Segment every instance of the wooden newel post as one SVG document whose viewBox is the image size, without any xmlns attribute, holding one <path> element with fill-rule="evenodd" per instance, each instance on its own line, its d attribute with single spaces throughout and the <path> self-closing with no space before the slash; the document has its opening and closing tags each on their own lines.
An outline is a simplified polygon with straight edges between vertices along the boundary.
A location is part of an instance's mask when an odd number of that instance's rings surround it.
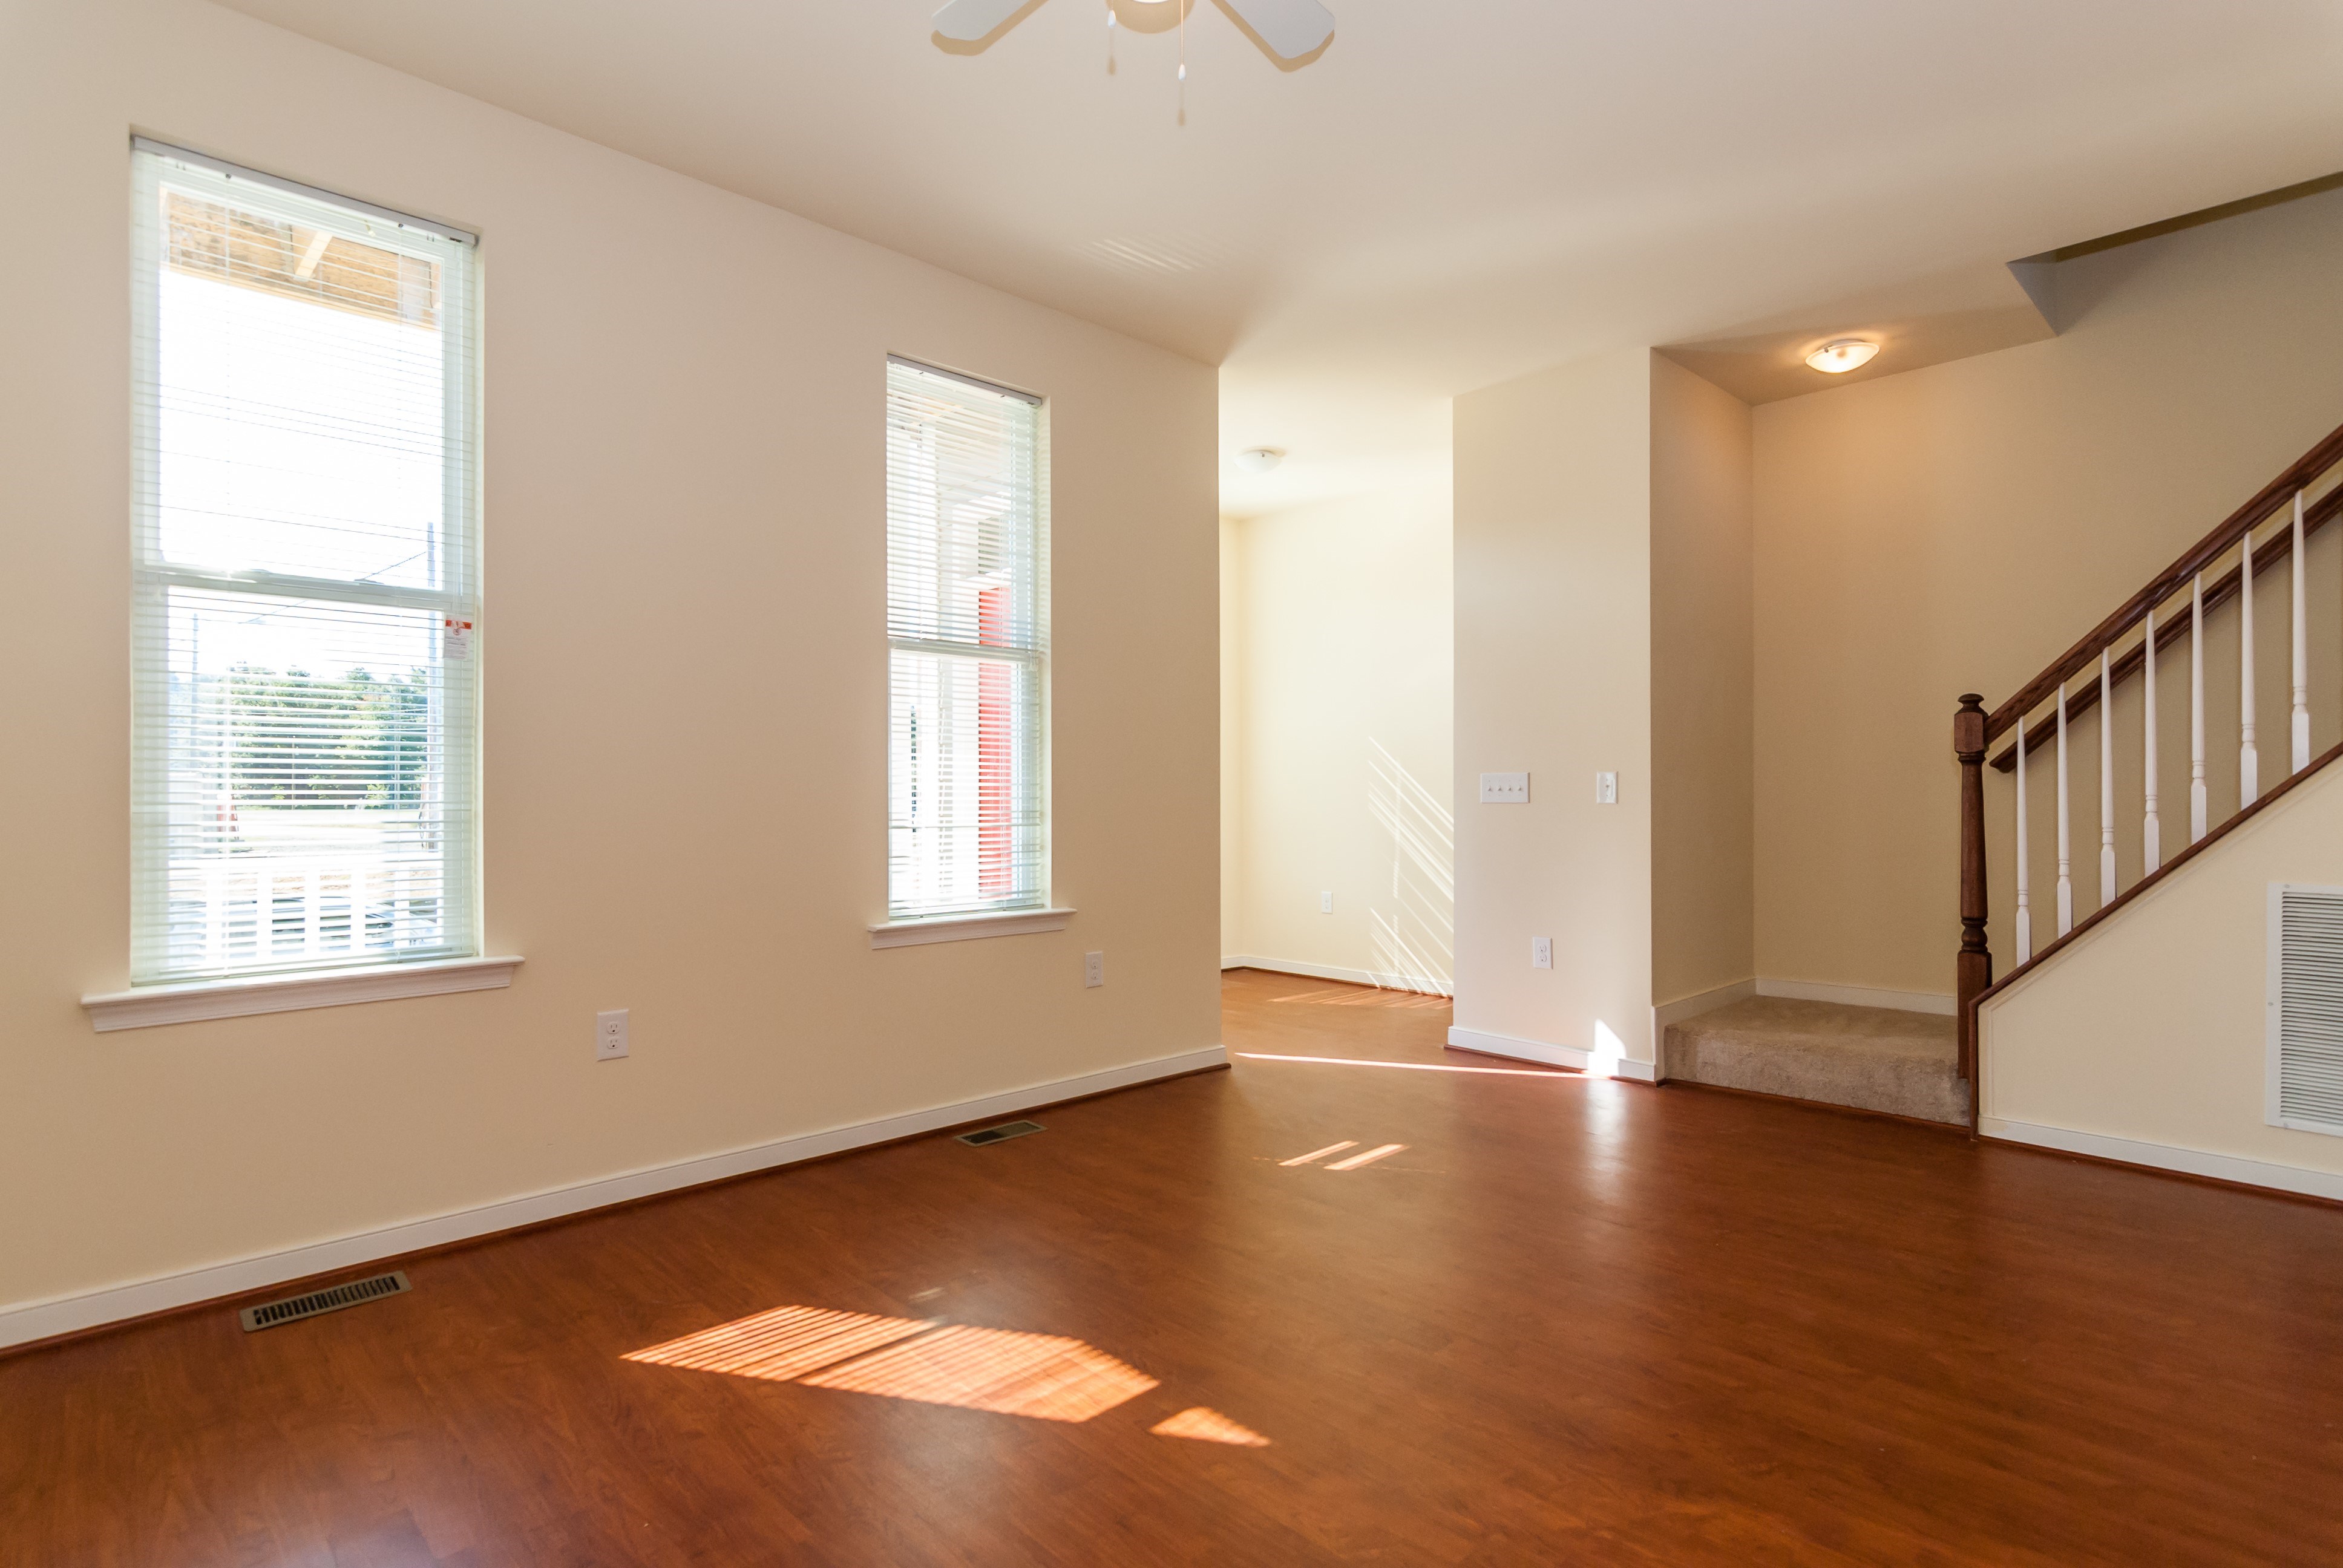
<svg viewBox="0 0 2343 1568">
<path fill-rule="evenodd" d="M 1958 1070 L 1964 1080 L 1974 1081 L 1976 1066 L 1975 1000 L 1992 982 L 1992 960 L 1986 940 L 1987 894 L 1982 769 L 1986 755 L 1986 716 L 1980 693 L 1962 696 L 1954 726 L 1955 752 L 1961 770 L 1960 916 L 1962 931 L 1956 974 L 1956 1005 L 1958 1023 Z"/>
</svg>

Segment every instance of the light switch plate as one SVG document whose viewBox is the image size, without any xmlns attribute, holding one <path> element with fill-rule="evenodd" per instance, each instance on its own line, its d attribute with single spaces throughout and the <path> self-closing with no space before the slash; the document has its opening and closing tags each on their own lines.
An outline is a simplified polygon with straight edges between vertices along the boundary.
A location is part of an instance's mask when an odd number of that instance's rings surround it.
<svg viewBox="0 0 2343 1568">
<path fill-rule="evenodd" d="M 1598 772 L 1595 777 L 1595 802 L 1601 804 L 1617 804 L 1617 776 L 1615 772 Z"/>
<path fill-rule="evenodd" d="M 1529 774 L 1525 772 L 1507 773 L 1483 773 L 1480 775 L 1480 803 L 1504 804 L 1527 803 L 1529 799 Z"/>
<path fill-rule="evenodd" d="M 596 1058 L 598 1061 L 626 1058 L 629 1053 L 629 1022 L 628 1010 L 597 1012 Z"/>
<path fill-rule="evenodd" d="M 1533 969 L 1550 970 L 1553 967 L 1553 942 L 1551 937 L 1533 937 L 1531 942 Z"/>
</svg>

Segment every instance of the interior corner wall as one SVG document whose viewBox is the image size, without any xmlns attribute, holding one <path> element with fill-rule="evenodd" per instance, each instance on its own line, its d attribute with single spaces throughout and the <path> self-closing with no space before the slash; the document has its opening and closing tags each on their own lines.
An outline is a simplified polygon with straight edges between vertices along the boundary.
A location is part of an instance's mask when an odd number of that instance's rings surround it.
<svg viewBox="0 0 2343 1568">
<path fill-rule="evenodd" d="M 1652 363 L 1651 594 L 1653 1001 L 1664 1003 L 1755 979 L 1753 630 L 1751 502 L 1752 410 L 1736 397 L 1656 353 Z"/>
<path fill-rule="evenodd" d="M 1949 721 L 1963 691 L 1999 703 L 2343 419 L 2343 192 L 2330 192 L 2061 263 L 2054 276 L 2059 337 L 1761 406 L 1755 412 L 1756 967 L 1768 978 L 1949 994 L 1957 940 L 1957 786 Z M 2007 830 L 2007 776 L 1988 773 L 1988 829 Z M 2095 773 L 2077 782 L 2078 814 L 2094 827 Z M 2010 871 L 1997 847 L 1987 874 L 2005 895 Z M 2010 934 L 1999 916 L 1991 939 L 2006 969 Z M 2332 699 L 2314 698 L 2314 722 L 2332 722 Z"/>
<path fill-rule="evenodd" d="M 1236 805 L 1223 813 L 1241 823 L 1240 894 L 1224 933 L 1223 954 L 1308 973 L 1440 992 L 1453 985 L 1453 862 L 1451 495 L 1445 487 L 1386 489 L 1226 524 L 1236 568 L 1223 594 L 1224 654 L 1241 672 L 1224 687 L 1224 727 L 1235 709 Z"/>
<path fill-rule="evenodd" d="M 1609 353 L 1463 396 L 1454 405 L 1457 879 L 1456 1025 L 1459 1041 L 1524 1054 L 1616 1051 L 1631 1061 L 1652 1061 L 1652 354 L 1641 348 Z M 1533 776 L 1528 804 L 1478 804 L 1478 775 L 1484 771 L 1527 771 Z M 1596 804 L 1594 778 L 1603 770 L 1618 774 L 1618 803 Z M 1554 939 L 1553 970 L 1532 968 L 1532 938 Z"/>
<path fill-rule="evenodd" d="M 358 1235 L 827 1131 L 1211 1051 L 1219 1042 L 1215 889 L 1215 371 L 197 0 L 17 0 L 0 10 L 0 189 L 38 237 L 0 251 L 1 578 L 15 588 L 0 631 L 0 1312 Z M 483 868 L 487 950 L 526 958 L 510 989 L 94 1034 L 77 999 L 125 986 L 129 928 L 130 162 L 133 130 L 480 233 L 484 291 Z M 887 907 L 884 367 L 890 351 L 1001 379 L 1049 396 L 1052 500 L 1052 852 L 1056 895 L 1079 911 L 1062 932 L 871 950 L 866 926 Z M 594 1060 L 593 1013 L 631 1010 L 632 1057 Z M 1084 988 L 1082 953 L 1106 950 L 1111 984 Z"/>
</svg>

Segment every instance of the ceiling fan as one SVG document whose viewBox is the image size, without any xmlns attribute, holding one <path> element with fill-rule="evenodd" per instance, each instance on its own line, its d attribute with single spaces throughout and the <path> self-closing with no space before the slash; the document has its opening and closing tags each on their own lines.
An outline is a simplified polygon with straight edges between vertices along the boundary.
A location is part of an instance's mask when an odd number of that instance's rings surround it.
<svg viewBox="0 0 2343 1568">
<path fill-rule="evenodd" d="M 1278 56 L 1290 62 L 1306 55 L 1323 45 L 1334 32 L 1334 18 L 1318 0 L 1218 0 Z M 975 43 L 988 37 L 1034 0 L 949 0 L 934 15 L 935 31 L 944 38 L 961 43 Z M 1190 0 L 1131 0 L 1139 5 L 1188 4 Z"/>
</svg>

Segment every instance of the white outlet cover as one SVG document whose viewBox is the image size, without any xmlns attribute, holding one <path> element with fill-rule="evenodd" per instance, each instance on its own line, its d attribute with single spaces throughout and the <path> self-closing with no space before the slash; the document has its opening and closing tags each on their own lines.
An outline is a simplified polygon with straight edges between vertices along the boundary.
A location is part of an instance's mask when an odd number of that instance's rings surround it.
<svg viewBox="0 0 2343 1568">
<path fill-rule="evenodd" d="M 1534 969 L 1550 970 L 1553 967 L 1553 942 L 1551 937 L 1534 937 L 1531 941 L 1532 963 Z"/>
<path fill-rule="evenodd" d="M 627 1057 L 629 1053 L 629 1022 L 628 1010 L 597 1012 L 596 1060 L 609 1060 Z"/>
<path fill-rule="evenodd" d="M 1484 773 L 1480 774 L 1480 802 L 1493 804 L 1524 804 L 1529 802 L 1530 775 L 1526 772 L 1504 773 Z"/>
<path fill-rule="evenodd" d="M 1598 772 L 1595 777 L 1595 802 L 1601 804 L 1617 804 L 1617 776 L 1615 772 Z"/>
<path fill-rule="evenodd" d="M 1091 951 L 1084 954 L 1084 984 L 1086 988 L 1102 987 L 1105 982 L 1105 968 L 1103 951 Z"/>
<path fill-rule="evenodd" d="M 1329 890 L 1321 892 L 1320 899 L 1320 912 L 1330 914 L 1333 911 L 1333 894 Z"/>
</svg>

